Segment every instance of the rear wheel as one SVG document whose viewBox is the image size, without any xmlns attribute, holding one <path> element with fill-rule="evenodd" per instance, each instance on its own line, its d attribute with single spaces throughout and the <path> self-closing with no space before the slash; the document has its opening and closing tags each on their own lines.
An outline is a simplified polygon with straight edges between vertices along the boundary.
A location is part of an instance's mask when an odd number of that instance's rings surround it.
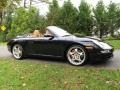
<svg viewBox="0 0 120 90">
<path fill-rule="evenodd" d="M 19 59 L 18 60 L 23 58 L 23 49 L 21 45 L 17 44 L 15 44 L 12 49 L 12 53 L 15 59 Z"/>
<path fill-rule="evenodd" d="M 68 49 L 67 54 L 67 58 L 70 64 L 77 66 L 82 65 L 84 65 L 86 63 L 87 57 L 87 53 L 85 49 L 81 46 L 77 45 L 73 45 L 75 46 L 72 46 Z"/>
</svg>

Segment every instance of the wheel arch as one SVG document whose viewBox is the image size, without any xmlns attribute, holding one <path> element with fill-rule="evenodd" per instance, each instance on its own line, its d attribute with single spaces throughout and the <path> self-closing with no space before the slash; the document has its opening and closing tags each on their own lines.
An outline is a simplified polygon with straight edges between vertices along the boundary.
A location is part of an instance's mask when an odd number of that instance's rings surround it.
<svg viewBox="0 0 120 90">
<path fill-rule="evenodd" d="M 83 45 L 79 43 L 73 43 L 69 45 L 68 45 L 65 50 L 64 53 L 64 58 L 66 58 L 67 51 L 68 51 L 70 47 L 77 45 L 82 46 L 85 50 L 87 54 L 88 54 L 87 50 L 84 45 Z"/>
<path fill-rule="evenodd" d="M 18 44 L 22 46 L 23 49 L 23 44 L 20 42 L 14 42 L 11 44 L 11 48 L 10 49 L 12 53 L 12 49 L 14 45 Z"/>
</svg>

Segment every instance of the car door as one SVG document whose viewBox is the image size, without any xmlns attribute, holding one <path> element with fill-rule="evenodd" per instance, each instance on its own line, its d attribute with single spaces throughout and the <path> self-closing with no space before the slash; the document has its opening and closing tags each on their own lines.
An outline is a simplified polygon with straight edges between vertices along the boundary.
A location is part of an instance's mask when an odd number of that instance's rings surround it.
<svg viewBox="0 0 120 90">
<path fill-rule="evenodd" d="M 61 56 L 64 45 L 58 40 L 56 38 L 52 39 L 44 37 L 45 38 L 35 40 L 33 41 L 33 45 L 32 46 L 35 52 L 35 54 L 46 55 L 57 56 Z"/>
<path fill-rule="evenodd" d="M 35 42 L 38 41 L 36 38 L 31 38 L 27 40 L 26 39 L 25 52 L 27 52 L 28 55 L 32 55 L 37 54 L 37 51 L 36 51 L 38 47 L 35 46 Z"/>
<path fill-rule="evenodd" d="M 69 42 L 65 41 L 67 40 L 57 38 L 55 37 L 52 39 L 51 39 L 48 37 L 44 37 L 42 38 L 38 38 L 32 39 L 27 41 L 27 46 L 26 44 L 27 48 L 27 53 L 31 55 L 31 54 L 34 55 L 41 55 L 56 56 L 60 56 L 61 57 L 62 55 L 63 57 L 66 49 L 66 48 L 69 44 Z"/>
</svg>

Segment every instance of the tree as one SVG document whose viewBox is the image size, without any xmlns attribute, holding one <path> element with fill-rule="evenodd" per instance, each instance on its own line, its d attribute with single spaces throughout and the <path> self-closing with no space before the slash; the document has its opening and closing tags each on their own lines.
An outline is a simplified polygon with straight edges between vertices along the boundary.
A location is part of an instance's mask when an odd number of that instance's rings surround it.
<svg viewBox="0 0 120 90">
<path fill-rule="evenodd" d="M 15 37 L 15 36 L 29 33 L 34 30 L 37 29 L 43 29 L 43 26 L 44 28 L 46 24 L 45 23 L 45 18 L 41 16 L 39 16 L 39 13 L 37 9 L 32 7 L 30 7 L 27 11 L 26 9 L 21 7 L 22 8 L 18 8 L 14 14 L 11 25 L 11 29 L 7 36 L 8 39 Z"/>
<path fill-rule="evenodd" d="M 6 7 L 9 7 L 16 6 L 16 4 L 19 4 L 21 0 L 0 0 L 0 24 L 4 23 L 3 22 L 3 19 L 5 12 Z"/>
<path fill-rule="evenodd" d="M 83 33 L 87 35 L 91 35 L 93 26 L 93 18 L 91 14 L 92 11 L 91 10 L 90 4 L 89 6 L 85 1 L 82 0 L 80 5 L 79 8 L 79 13 L 77 17 L 77 21 L 76 19 L 77 23 L 77 28 L 78 26 L 77 30 L 78 32 Z"/>
<path fill-rule="evenodd" d="M 9 30 L 11 30 L 11 23 L 12 23 L 12 15 L 15 11 L 17 9 L 17 6 L 16 3 L 19 3 L 20 2 L 20 0 L 16 0 L 16 1 L 14 0 L 14 2 L 12 0 L 9 0 L 9 2 L 7 3 L 7 6 L 5 7 L 5 15 L 3 20 L 3 24 L 5 25 L 7 30 L 5 31 L 8 32 Z M 15 3 L 15 2 L 17 2 Z M 18 2 L 19 1 L 19 2 Z"/>
<path fill-rule="evenodd" d="M 6 7 L 7 3 L 8 0 L 0 0 L 0 9 L 4 9 L 2 8 Z"/>
<path fill-rule="evenodd" d="M 4 12 L 3 11 L 7 4 L 7 0 L 0 0 L 0 26 L 2 24 L 3 18 L 3 14 Z"/>
<path fill-rule="evenodd" d="M 12 16 L 12 14 L 17 6 L 20 2 L 22 0 L 0 0 L 0 28 L 1 26 L 1 25 L 5 25 L 6 29 L 4 32 L 0 30 L 0 41 L 5 41 L 6 39 L 6 35 L 11 28 Z"/>
<path fill-rule="evenodd" d="M 16 12 L 15 11 L 18 7 L 19 5 L 20 7 L 20 3 L 22 0 L 4 0 L 0 1 L 0 16 L 1 20 L 0 21 L 0 26 L 2 24 L 6 26 L 6 30 L 4 32 L 0 31 L 0 33 L 1 41 L 5 41 L 6 40 L 5 36 L 6 37 L 6 34 L 8 34 L 7 37 L 8 36 L 12 37 L 17 35 L 14 34 L 13 36 L 13 33 L 11 33 L 13 31 L 11 31 L 11 27 L 14 21 L 13 22 L 14 16 L 14 15 Z M 39 13 L 38 11 L 38 14 L 37 14 L 40 19 L 41 20 L 43 21 L 39 21 L 39 19 L 36 20 L 40 22 L 37 22 L 36 26 L 34 27 L 39 27 L 40 26 L 39 30 L 40 29 L 44 30 L 42 29 L 47 25 L 46 20 L 43 16 L 41 16 L 39 17 Z M 40 0 L 39 4 L 41 2 L 43 2 L 47 3 L 47 2 L 50 0 Z M 28 7 L 28 10 L 31 6 L 31 5 Z M 31 2 L 32 5 L 32 1 L 34 0 L 30 0 Z M 29 29 L 28 31 L 30 30 L 32 29 Z M 35 17 L 30 17 L 33 18 Z M 27 33 L 27 30 L 24 31 L 26 31 Z M 30 21 L 29 19 L 28 21 Z M 26 23 L 28 23 L 27 21 Z M 10 34 L 7 33 L 9 33 L 10 32 Z M 25 1 L 27 0 L 24 0 Z M 32 20 L 31 21 L 32 23 Z M 39 24 L 40 23 L 42 24 Z M 13 30 L 13 27 L 12 28 Z"/>
<path fill-rule="evenodd" d="M 73 5 L 70 1 L 70 0 L 67 1 L 63 3 L 65 4 L 61 7 L 59 15 L 57 22 L 57 25 L 60 26 L 65 29 L 69 32 L 72 33 L 76 32 L 76 19 L 78 12 L 78 11 Z"/>
<path fill-rule="evenodd" d="M 29 6 L 32 6 L 34 1 L 34 3 L 42 3 L 51 4 L 51 1 L 50 3 L 51 0 L 29 0 Z M 24 0 L 24 7 L 26 7 L 26 4 L 27 0 Z"/>
<path fill-rule="evenodd" d="M 108 18 L 107 17 L 107 13 L 105 8 L 105 4 L 104 6 L 103 1 L 99 1 L 97 5 L 96 4 L 96 8 L 93 9 L 95 21 L 95 25 L 100 35 L 99 36 L 101 39 L 103 36 L 105 31 L 108 30 L 107 25 L 106 26 Z"/>
<path fill-rule="evenodd" d="M 117 26 L 116 24 L 117 28 L 120 28 L 120 7 L 117 7 L 116 15 L 117 21 L 116 19 Z"/>
<path fill-rule="evenodd" d="M 116 4 L 112 2 L 111 1 L 108 7 L 108 13 L 107 11 L 108 20 L 108 26 L 109 24 L 108 28 L 109 26 L 109 31 L 112 37 L 113 35 L 114 37 L 114 31 L 118 28 L 117 21 L 119 17 L 117 17 L 117 11 L 118 9 Z"/>
<path fill-rule="evenodd" d="M 56 22 L 59 16 L 60 8 L 58 4 L 57 0 L 53 0 L 52 4 L 49 6 L 49 12 L 47 14 L 48 24 L 51 25 L 56 25 Z"/>
<path fill-rule="evenodd" d="M 3 33 L 2 36 L 4 33 L 4 37 L 3 41 L 5 41 L 7 39 L 5 38 L 7 34 L 11 29 L 12 17 L 13 10 L 12 9 L 8 9 L 8 11 L 7 11 L 5 16 L 4 17 L 3 25 L 5 25 L 6 29 Z"/>
</svg>

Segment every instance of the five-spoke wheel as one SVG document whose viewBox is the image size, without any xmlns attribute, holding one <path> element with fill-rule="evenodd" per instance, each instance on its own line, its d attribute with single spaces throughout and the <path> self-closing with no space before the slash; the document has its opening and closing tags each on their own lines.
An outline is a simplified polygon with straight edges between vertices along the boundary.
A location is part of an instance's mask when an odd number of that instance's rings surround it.
<svg viewBox="0 0 120 90">
<path fill-rule="evenodd" d="M 21 45 L 17 44 L 15 45 L 14 45 L 12 49 L 12 53 L 14 57 L 14 58 L 19 59 L 21 59 L 23 56 L 23 49 Z"/>
<path fill-rule="evenodd" d="M 73 45 L 75 46 L 70 47 L 67 52 L 67 58 L 68 60 L 71 64 L 76 66 L 85 64 L 85 63 L 87 59 L 87 55 L 86 51 L 83 47 L 78 45 Z"/>
</svg>

